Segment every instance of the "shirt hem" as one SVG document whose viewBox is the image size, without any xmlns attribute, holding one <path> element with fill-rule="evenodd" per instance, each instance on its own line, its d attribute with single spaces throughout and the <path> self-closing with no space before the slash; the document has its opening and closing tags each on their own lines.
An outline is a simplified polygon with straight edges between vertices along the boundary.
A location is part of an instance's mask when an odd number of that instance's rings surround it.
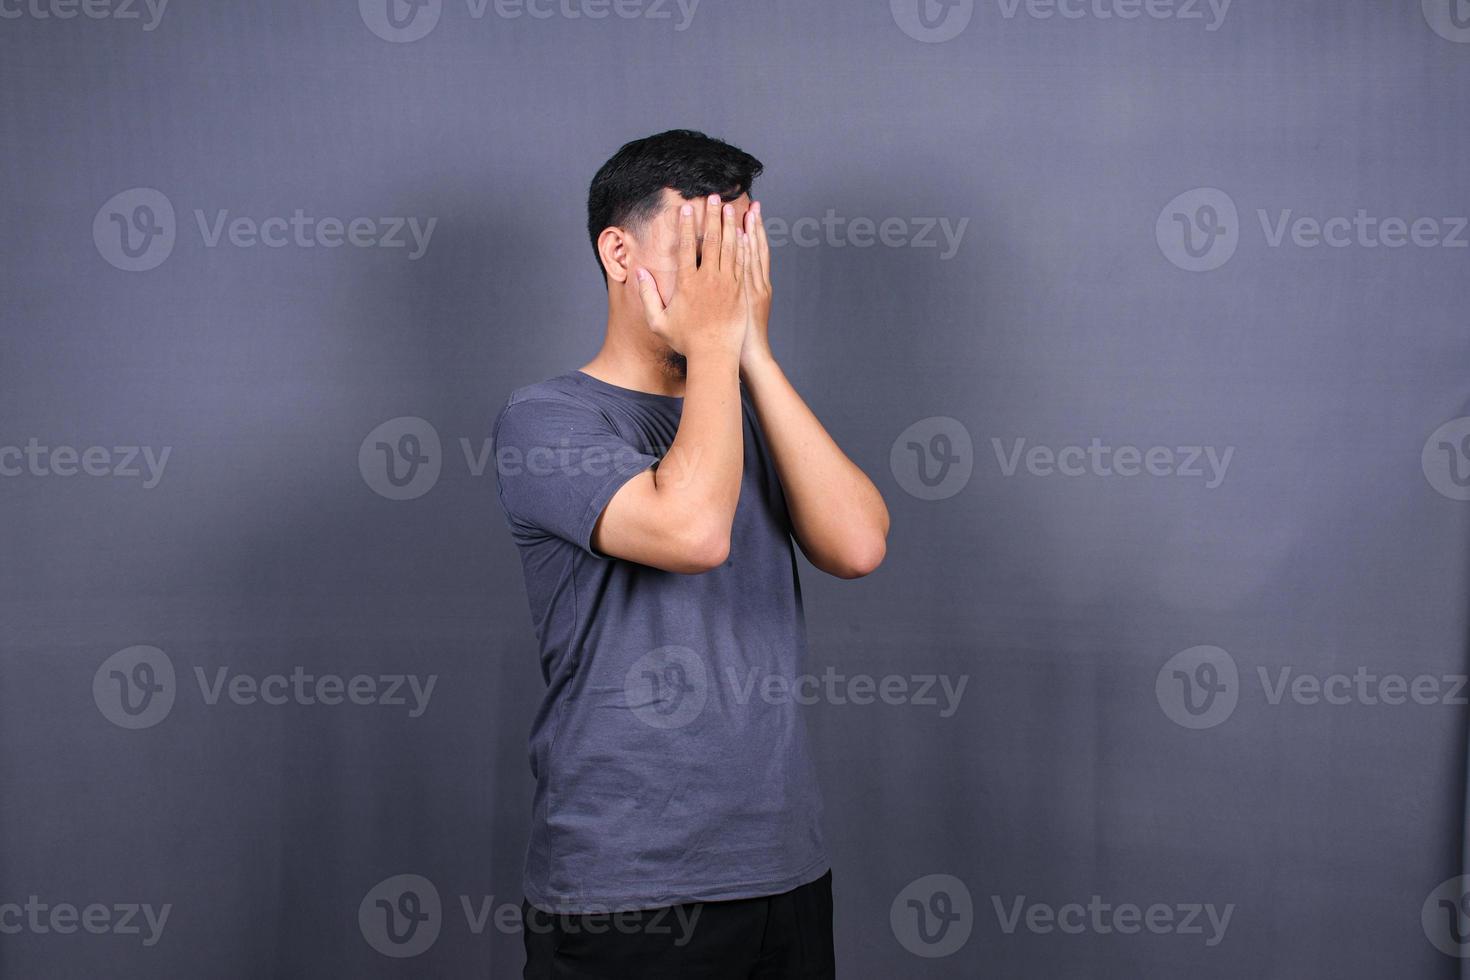
<svg viewBox="0 0 1470 980">
<path fill-rule="evenodd" d="M 735 900 L 770 896 L 786 892 L 818 880 L 830 869 L 830 860 L 824 855 L 797 873 L 778 879 L 767 879 L 736 884 L 671 886 L 669 890 L 611 897 L 580 897 L 557 901 L 549 901 L 543 893 L 526 882 L 524 889 L 526 900 L 540 910 L 551 914 L 580 915 L 653 909 L 682 904 Z"/>
</svg>

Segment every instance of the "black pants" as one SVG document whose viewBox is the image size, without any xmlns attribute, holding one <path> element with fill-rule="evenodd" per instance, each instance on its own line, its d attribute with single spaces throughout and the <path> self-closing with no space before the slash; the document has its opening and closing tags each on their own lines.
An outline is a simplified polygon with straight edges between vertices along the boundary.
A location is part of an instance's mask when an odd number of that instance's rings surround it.
<svg viewBox="0 0 1470 980">
<path fill-rule="evenodd" d="M 831 870 L 819 879 L 783 894 L 730 901 L 696 903 L 634 912 L 587 915 L 553 915 L 522 902 L 526 954 L 525 980 L 767 980 L 832 980 L 835 976 L 832 924 Z"/>
</svg>

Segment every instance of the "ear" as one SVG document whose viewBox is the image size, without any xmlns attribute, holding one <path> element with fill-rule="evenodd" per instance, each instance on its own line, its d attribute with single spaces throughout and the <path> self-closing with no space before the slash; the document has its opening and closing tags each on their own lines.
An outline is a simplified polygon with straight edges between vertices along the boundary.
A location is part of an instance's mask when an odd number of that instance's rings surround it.
<svg viewBox="0 0 1470 980">
<path fill-rule="evenodd" d="M 601 232 L 597 240 L 597 249 L 604 269 L 610 282 L 626 282 L 631 274 L 628 235 L 623 229 L 616 227 L 608 227 Z"/>
</svg>

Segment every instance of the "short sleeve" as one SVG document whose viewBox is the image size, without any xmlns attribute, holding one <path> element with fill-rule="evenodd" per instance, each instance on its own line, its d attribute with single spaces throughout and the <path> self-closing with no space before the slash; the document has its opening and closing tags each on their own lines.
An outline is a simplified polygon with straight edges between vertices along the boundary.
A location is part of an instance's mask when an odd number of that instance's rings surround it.
<svg viewBox="0 0 1470 980">
<path fill-rule="evenodd" d="M 492 432 L 499 497 L 513 531 L 522 537 L 555 536 L 601 558 L 591 545 L 592 530 L 608 502 L 628 480 L 657 463 L 658 457 L 639 450 L 617 433 L 598 410 L 569 401 L 534 398 L 509 403 L 500 413 Z"/>
</svg>

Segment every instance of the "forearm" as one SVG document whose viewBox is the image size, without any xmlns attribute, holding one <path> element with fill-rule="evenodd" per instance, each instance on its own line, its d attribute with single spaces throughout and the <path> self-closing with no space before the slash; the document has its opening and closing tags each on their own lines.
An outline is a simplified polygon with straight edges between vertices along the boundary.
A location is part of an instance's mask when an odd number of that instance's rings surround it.
<svg viewBox="0 0 1470 980">
<path fill-rule="evenodd" d="M 830 574 L 849 579 L 870 573 L 883 560 L 890 520 L 885 503 L 871 480 L 842 452 L 769 354 L 747 357 L 743 370 L 744 379 L 780 478 L 797 541 L 813 564 Z"/>
<path fill-rule="evenodd" d="M 698 538 L 723 538 L 726 550 L 739 495 L 743 468 L 743 423 L 740 397 L 738 351 L 715 346 L 689 352 L 684 405 L 675 438 L 654 476 L 659 493 L 667 501 L 669 518 L 685 523 Z"/>
</svg>

